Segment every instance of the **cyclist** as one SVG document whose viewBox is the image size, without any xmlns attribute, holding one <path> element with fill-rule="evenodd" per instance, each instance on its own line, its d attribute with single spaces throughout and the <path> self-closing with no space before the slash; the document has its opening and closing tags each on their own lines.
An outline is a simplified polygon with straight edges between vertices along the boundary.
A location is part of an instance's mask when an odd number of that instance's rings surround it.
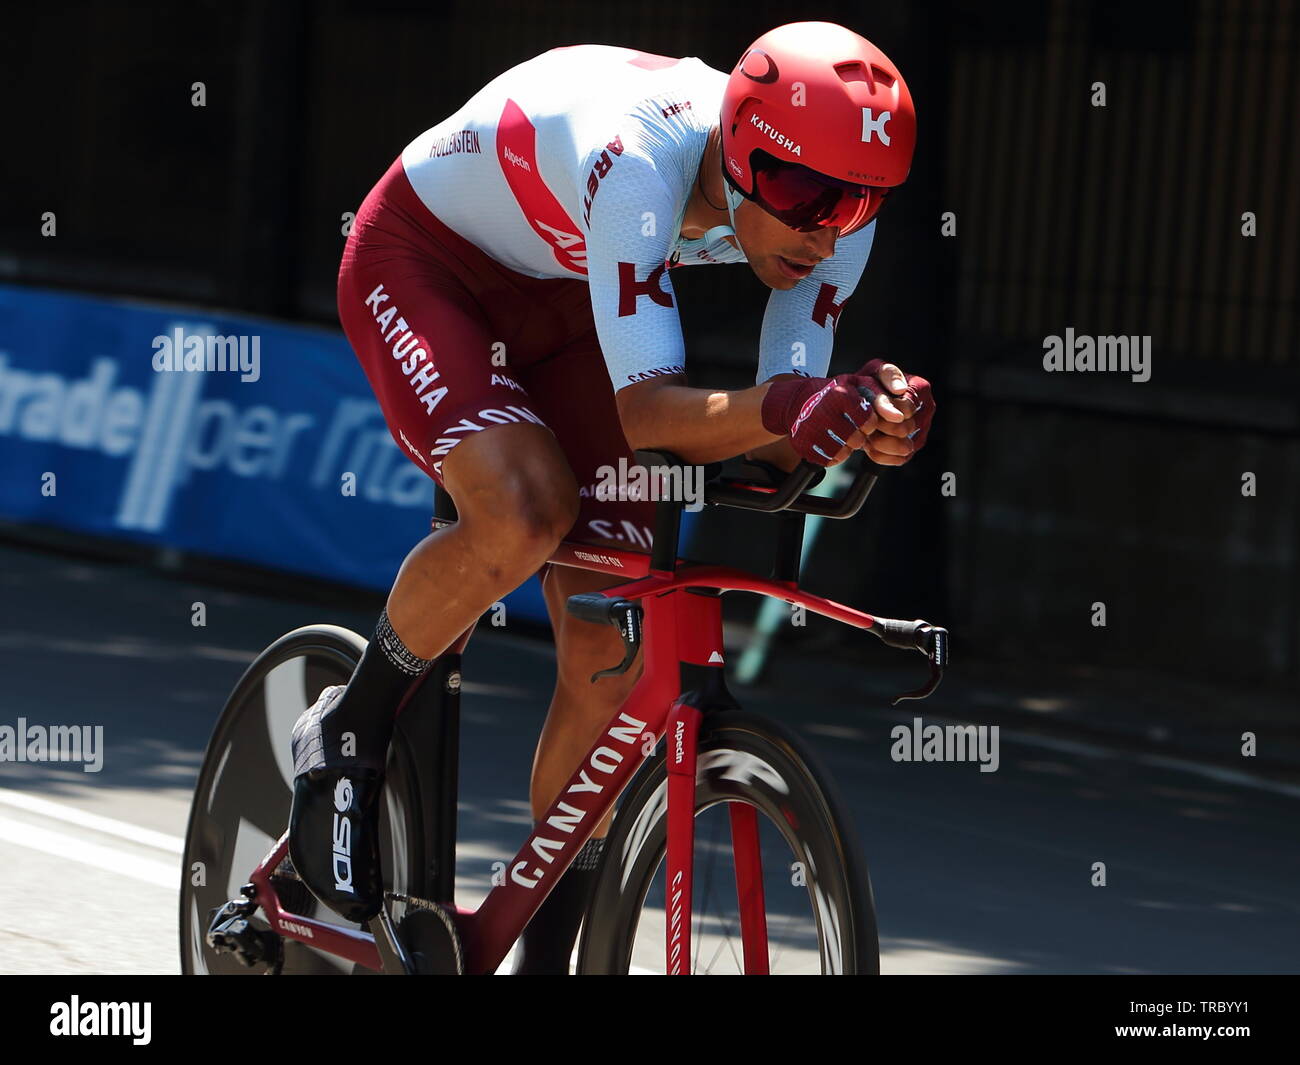
<svg viewBox="0 0 1300 1065">
<path fill-rule="evenodd" d="M 294 727 L 290 858 L 314 895 L 348 919 L 363 922 L 379 912 L 378 801 L 396 711 L 420 674 L 494 603 L 540 569 L 557 648 L 557 684 L 536 752 L 530 790 L 533 816 L 540 818 L 640 675 L 640 660 L 627 674 L 590 683 L 592 673 L 622 656 L 616 633 L 566 616 L 565 598 L 611 584 L 601 574 L 544 565 L 560 539 L 647 549 L 654 503 L 597 493 L 597 471 L 642 448 L 666 448 L 697 464 L 745 453 L 791 468 L 801 458 L 825 467 L 862 448 L 876 464 L 901 465 L 924 444 L 934 407 L 927 382 L 877 358 L 853 374 L 826 377 L 837 318 L 864 271 L 882 201 L 909 174 L 916 121 L 907 87 L 891 60 L 861 36 L 831 23 L 784 25 L 757 39 L 728 76 L 700 62 L 593 44 L 556 48 L 503 72 L 451 116 L 414 139 L 365 198 L 346 244 L 338 278 L 339 316 L 399 446 L 452 496 L 459 521 L 419 542 L 403 562 L 370 644 L 348 685 L 327 688 Z M 771 291 L 763 321 L 755 387 L 733 391 L 689 387 L 670 271 L 685 265 L 746 262 Z M 516 973 L 565 973 L 609 821 L 604 818 L 523 935 Z"/>
</svg>

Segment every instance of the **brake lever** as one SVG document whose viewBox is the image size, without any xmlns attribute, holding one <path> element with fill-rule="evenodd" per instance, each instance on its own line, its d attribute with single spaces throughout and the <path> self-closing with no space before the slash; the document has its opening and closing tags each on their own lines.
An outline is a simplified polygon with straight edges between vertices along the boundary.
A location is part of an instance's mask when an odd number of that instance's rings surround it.
<svg viewBox="0 0 1300 1065">
<path fill-rule="evenodd" d="M 948 633 L 945 628 L 934 626 L 923 626 L 918 633 L 921 637 L 916 649 L 922 649 L 920 643 L 924 643 L 924 649 L 930 664 L 930 676 L 928 682 L 918 689 L 900 694 L 892 700 L 891 706 L 895 706 L 903 700 L 924 699 L 934 692 L 940 684 L 947 663 L 948 647 Z"/>
<path fill-rule="evenodd" d="M 641 629 L 642 609 L 639 604 L 621 601 L 611 621 L 616 625 L 624 645 L 624 657 L 617 666 L 598 671 L 591 678 L 592 684 L 601 677 L 620 675 L 628 671 L 639 649 L 641 638 Z"/>
<path fill-rule="evenodd" d="M 629 669 L 640 647 L 641 641 L 643 609 L 639 603 L 621 598 L 609 598 L 596 593 L 580 593 L 569 597 L 566 604 L 568 612 L 579 619 L 595 623 L 611 624 L 616 627 L 624 645 L 624 656 L 619 665 L 595 672 L 590 679 L 592 683 L 604 676 L 622 675 Z"/>
<path fill-rule="evenodd" d="M 902 701 L 912 699 L 924 699 L 935 691 L 942 679 L 947 660 L 948 635 L 947 630 L 941 627 L 925 626 L 920 632 L 931 668 L 929 681 L 920 688 L 899 695 L 892 700 L 891 705 L 896 705 Z"/>
</svg>

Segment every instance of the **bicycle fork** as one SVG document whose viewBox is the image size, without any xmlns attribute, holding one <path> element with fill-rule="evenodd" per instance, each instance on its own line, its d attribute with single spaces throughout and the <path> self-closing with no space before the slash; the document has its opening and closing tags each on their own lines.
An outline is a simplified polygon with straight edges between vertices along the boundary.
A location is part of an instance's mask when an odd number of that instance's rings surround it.
<svg viewBox="0 0 1300 1065">
<path fill-rule="evenodd" d="M 696 796 L 699 736 L 704 717 L 710 710 L 731 709 L 739 706 L 725 686 L 720 591 L 694 587 L 643 600 L 646 609 L 654 615 L 653 631 L 674 634 L 661 651 L 668 652 L 680 675 L 677 692 L 664 721 L 667 780 L 667 832 L 665 860 L 666 973 L 682 976 L 690 972 Z M 756 810 L 742 803 L 727 803 L 734 856 L 745 970 L 747 974 L 767 974 L 769 970 L 766 915 Z M 569 610 L 578 617 L 615 624 L 624 638 L 626 653 L 622 663 L 595 676 L 623 672 L 634 658 L 640 636 L 640 609 L 630 601 L 597 593 L 570 597 Z"/>
<path fill-rule="evenodd" d="M 702 715 L 699 709 L 682 701 L 673 706 L 668 722 L 667 776 L 666 917 L 666 945 L 667 971 L 669 975 L 683 975 L 683 961 L 690 957 L 694 840 L 694 816 L 698 734 Z"/>
<path fill-rule="evenodd" d="M 666 926 L 666 971 L 670 976 L 689 973 L 687 961 L 691 955 L 691 914 L 693 910 L 694 837 L 699 728 L 704 717 L 701 709 L 684 700 L 675 704 L 669 716 L 667 765 Z M 769 971 L 766 912 L 756 810 L 742 803 L 729 802 L 728 807 L 736 882 L 745 974 L 767 975 Z"/>
</svg>

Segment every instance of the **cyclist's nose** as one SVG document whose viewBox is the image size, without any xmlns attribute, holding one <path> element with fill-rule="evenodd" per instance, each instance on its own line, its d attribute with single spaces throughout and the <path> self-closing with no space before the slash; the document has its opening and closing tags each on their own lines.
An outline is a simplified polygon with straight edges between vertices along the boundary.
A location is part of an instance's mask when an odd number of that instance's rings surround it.
<svg viewBox="0 0 1300 1065">
<path fill-rule="evenodd" d="M 830 258 L 834 253 L 835 244 L 839 234 L 839 227 L 823 227 L 810 235 L 811 243 L 809 258 Z"/>
</svg>

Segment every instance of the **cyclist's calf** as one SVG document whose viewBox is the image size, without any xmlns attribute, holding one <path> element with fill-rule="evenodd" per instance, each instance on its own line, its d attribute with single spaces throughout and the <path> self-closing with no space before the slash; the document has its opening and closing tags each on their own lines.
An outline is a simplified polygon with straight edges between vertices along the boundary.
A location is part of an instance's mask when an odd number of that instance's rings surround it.
<svg viewBox="0 0 1300 1065">
<path fill-rule="evenodd" d="M 565 567 L 552 567 L 547 574 L 544 589 L 555 632 L 557 655 L 557 684 L 534 766 L 531 791 L 533 816 L 540 819 L 583 757 L 641 677 L 643 656 L 639 655 L 626 673 L 592 681 L 592 674 L 617 664 L 623 656 L 623 644 L 612 626 L 588 623 L 567 614 L 563 605 L 570 594 L 593 591 L 611 583 L 609 576 Z M 608 813 L 594 833 L 603 837 L 611 820 Z"/>
<path fill-rule="evenodd" d="M 593 683 L 591 679 L 594 673 L 615 666 L 621 659 L 624 652 L 622 641 L 612 626 L 599 626 L 575 620 L 573 627 L 566 625 L 562 638 L 557 639 L 557 669 L 559 686 L 587 705 L 604 707 L 611 711 L 623 702 L 634 687 L 642 672 L 642 658 L 640 653 L 625 674 L 601 677 Z M 596 724 L 605 723 L 601 718 Z"/>
</svg>

